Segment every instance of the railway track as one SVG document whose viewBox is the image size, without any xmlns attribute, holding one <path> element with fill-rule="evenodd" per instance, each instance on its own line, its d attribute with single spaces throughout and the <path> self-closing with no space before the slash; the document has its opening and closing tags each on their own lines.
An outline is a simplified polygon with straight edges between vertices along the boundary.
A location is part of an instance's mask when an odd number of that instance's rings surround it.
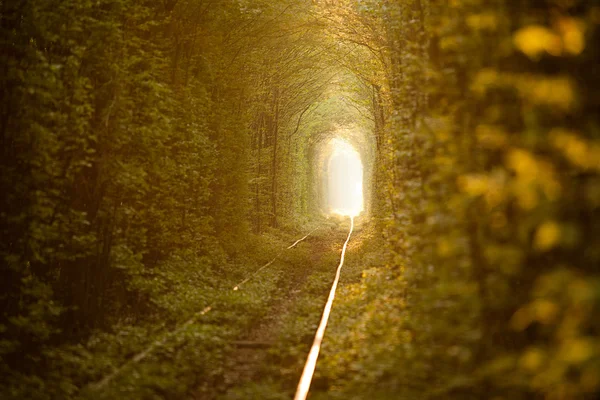
<svg viewBox="0 0 600 400">
<path fill-rule="evenodd" d="M 273 345 L 272 334 L 277 331 L 278 315 L 285 313 L 284 309 L 293 304 L 296 294 L 302 292 L 301 287 L 305 279 L 299 276 L 304 272 L 291 270 L 291 274 L 285 278 L 281 291 L 288 292 L 281 304 L 275 305 L 270 315 L 245 337 L 232 343 L 234 350 L 229 366 L 232 372 L 227 372 L 224 377 L 225 391 L 232 389 L 239 385 L 244 385 L 244 381 L 252 380 L 253 372 L 261 368 L 260 363 L 266 362 L 268 349 Z M 340 279 L 347 248 L 354 229 L 354 219 L 351 218 L 350 229 L 344 242 L 333 282 L 329 290 L 329 294 L 321 315 L 320 322 L 316 331 L 295 393 L 294 400 L 305 400 L 308 394 L 316 367 L 320 350 Z M 200 310 L 188 319 L 160 337 L 144 349 L 130 358 L 120 366 L 97 382 L 88 385 L 86 392 L 98 392 L 110 385 L 115 378 L 134 372 L 139 364 L 160 348 L 176 338 L 178 334 L 197 321 L 207 313 L 217 311 L 218 307 L 210 305 Z M 319 228 L 316 228 L 296 240 L 288 246 L 281 249 L 275 257 L 257 269 L 229 290 L 238 291 L 247 283 L 271 266 L 288 251 L 307 239 Z M 324 266 L 331 265 L 334 256 L 325 241 L 317 240 L 317 248 L 322 248 L 316 253 L 312 252 L 317 258 L 308 262 L 311 270 L 316 264 Z M 317 261 L 325 254 L 329 254 L 327 262 Z M 321 273 L 326 272 L 322 279 L 325 279 L 327 269 L 321 268 Z M 342 238 L 338 236 L 334 243 Z M 285 283 L 285 279 L 292 281 Z"/>
<path fill-rule="evenodd" d="M 295 393 L 294 400 L 306 400 L 310 387 L 318 359 L 321 346 L 333 304 L 343 265 L 348 244 L 354 229 L 354 218 L 350 216 L 351 222 L 350 229 L 346 240 L 342 248 L 341 256 L 334 280 L 331 287 L 327 301 L 323 310 L 322 316 L 318 327 L 300 379 Z"/>
</svg>

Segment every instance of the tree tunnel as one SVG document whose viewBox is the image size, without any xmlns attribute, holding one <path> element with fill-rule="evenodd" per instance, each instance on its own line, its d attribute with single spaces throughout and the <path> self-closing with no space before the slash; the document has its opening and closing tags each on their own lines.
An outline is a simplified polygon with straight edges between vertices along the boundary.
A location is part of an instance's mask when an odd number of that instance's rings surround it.
<svg viewBox="0 0 600 400">
<path fill-rule="evenodd" d="M 337 298 L 313 398 L 446 399 L 600 399 L 600 68 L 600 2 L 575 0 L 484 1 L 382 0 L 97 0 L 0 0 L 0 315 L 0 397 L 12 399 L 287 398 L 302 346 L 318 318 L 349 214 L 360 228 L 349 242 L 347 290 Z M 246 368 L 241 361 L 255 361 L 247 342 L 271 326 L 273 334 L 251 343 L 266 361 L 261 368 Z M 250 276 L 258 278 L 241 290 L 230 290 Z"/>
<path fill-rule="evenodd" d="M 327 78 L 320 92 L 291 118 L 291 129 L 293 133 L 288 140 L 282 143 L 278 165 L 279 188 L 277 209 L 281 212 L 281 225 L 299 226 L 296 224 L 320 218 L 339 218 L 349 215 L 358 216 L 357 223 L 366 220 L 372 211 L 372 185 L 375 168 L 376 150 L 377 145 L 371 100 L 372 89 L 351 72 L 342 70 L 335 65 L 336 76 L 332 79 Z M 269 167 L 263 166 L 262 172 Z"/>
</svg>

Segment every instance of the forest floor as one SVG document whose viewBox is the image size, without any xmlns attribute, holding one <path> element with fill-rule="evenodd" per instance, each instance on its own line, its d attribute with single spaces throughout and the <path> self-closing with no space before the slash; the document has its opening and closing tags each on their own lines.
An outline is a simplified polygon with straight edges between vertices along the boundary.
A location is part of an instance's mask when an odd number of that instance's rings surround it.
<svg viewBox="0 0 600 400">
<path fill-rule="evenodd" d="M 255 398 L 268 399 L 288 399 L 293 395 L 316 329 L 319 322 L 324 304 L 339 261 L 341 249 L 347 234 L 347 228 L 345 222 L 336 226 L 332 225 L 321 228 L 295 248 L 285 251 L 272 267 L 279 268 L 277 285 L 265 312 L 250 324 L 248 329 L 238 336 L 224 357 L 222 373 L 209 386 L 203 385 L 192 395 L 191 399 L 224 399 L 229 400 Z M 360 231 L 353 240 L 360 240 Z"/>
<path fill-rule="evenodd" d="M 98 358 L 105 363 L 85 373 L 94 374 L 97 383 L 109 376 L 113 378 L 105 384 L 85 387 L 79 394 L 81 399 L 93 400 L 121 398 L 134 399 L 164 399 L 219 400 L 258 399 L 271 400 L 292 398 L 313 340 L 340 258 L 341 250 L 350 226 L 350 221 L 329 219 L 316 222 L 321 227 L 292 248 L 287 247 L 305 234 L 290 230 L 267 232 L 246 247 L 238 261 L 236 273 L 227 277 L 226 282 L 199 292 L 196 284 L 184 282 L 171 291 L 176 301 L 171 309 L 175 315 L 157 329 L 154 319 L 130 332 L 123 328 L 109 334 L 95 336 L 86 349 L 77 348 L 73 351 L 84 351 L 92 366 L 98 366 Z M 348 344 L 338 339 L 346 333 L 344 317 L 355 315 L 354 305 L 344 300 L 362 278 L 364 268 L 370 265 L 368 254 L 380 254 L 381 249 L 372 246 L 373 231 L 368 224 L 358 222 L 349 243 L 328 330 L 325 334 L 323 351 L 311 387 L 311 397 L 330 396 L 332 380 L 327 376 L 328 364 L 335 363 L 335 354 Z M 208 310 L 200 316 L 190 319 L 193 310 Z M 231 289 L 249 276 L 247 281 L 236 290 Z M 277 256 L 276 260 L 264 268 L 260 267 Z M 189 311 L 181 312 L 183 304 Z"/>
</svg>

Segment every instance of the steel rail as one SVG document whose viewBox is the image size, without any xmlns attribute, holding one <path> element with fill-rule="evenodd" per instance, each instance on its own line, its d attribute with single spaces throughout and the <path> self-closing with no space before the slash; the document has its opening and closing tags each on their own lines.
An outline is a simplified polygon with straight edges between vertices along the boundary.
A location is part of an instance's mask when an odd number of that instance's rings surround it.
<svg viewBox="0 0 600 400">
<path fill-rule="evenodd" d="M 294 242 L 293 244 L 282 250 L 270 261 L 258 269 L 253 273 L 245 279 L 233 287 L 234 292 L 235 291 L 239 290 L 240 286 L 246 283 L 263 270 L 268 267 L 276 261 L 285 251 L 295 247 L 296 245 L 304 240 L 319 228 L 319 226 L 313 230 L 303 237 Z"/>
<path fill-rule="evenodd" d="M 320 323 L 317 330 L 300 379 L 294 398 L 294 400 L 305 400 L 308 394 L 316 366 L 320 350 L 321 344 L 322 343 L 335 296 L 341 273 L 341 269 L 344 263 L 346 249 L 354 228 L 354 218 L 350 216 L 351 222 L 350 231 L 342 249 L 340 261 L 336 273 L 328 298 L 324 308 Z"/>
</svg>

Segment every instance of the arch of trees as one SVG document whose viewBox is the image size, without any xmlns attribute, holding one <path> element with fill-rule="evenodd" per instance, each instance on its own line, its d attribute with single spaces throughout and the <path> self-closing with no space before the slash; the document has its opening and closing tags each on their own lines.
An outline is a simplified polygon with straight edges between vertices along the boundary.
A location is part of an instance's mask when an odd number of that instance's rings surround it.
<svg viewBox="0 0 600 400">
<path fill-rule="evenodd" d="M 247 0 L 225 1 L 193 0 L 1 0 L 0 5 L 0 225 L 0 388 L 11 398 L 71 398 L 99 372 L 75 370 L 94 356 L 72 345 L 123 326 L 134 332 L 137 325 L 189 314 L 206 305 L 208 288 L 218 288 L 263 234 L 296 229 L 319 217 L 319 146 L 340 133 L 357 146 L 369 169 L 368 213 L 380 252 L 356 287 L 357 298 L 340 299 L 340 308 L 355 307 L 354 316 L 332 328 L 335 347 L 323 349 L 332 398 L 377 392 L 377 398 L 592 399 L 600 389 L 600 272 L 600 211 L 600 79 L 598 75 L 600 6 L 587 1 L 375 0 Z"/>
</svg>

